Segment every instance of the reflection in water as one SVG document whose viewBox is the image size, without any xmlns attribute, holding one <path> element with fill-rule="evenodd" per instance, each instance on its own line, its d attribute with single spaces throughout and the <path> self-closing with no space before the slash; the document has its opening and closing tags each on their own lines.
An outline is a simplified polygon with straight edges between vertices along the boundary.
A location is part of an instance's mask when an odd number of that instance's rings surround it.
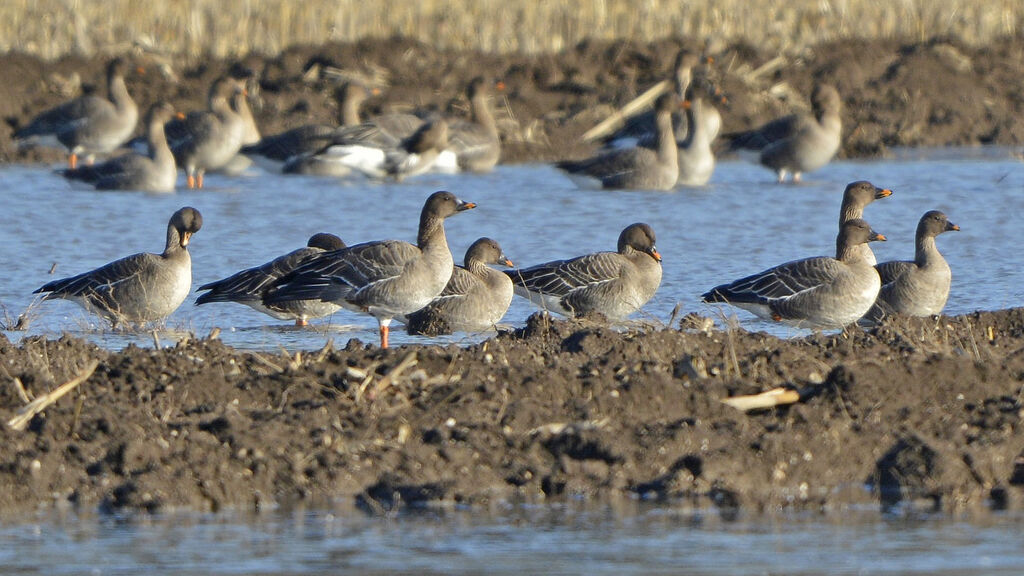
<svg viewBox="0 0 1024 576">
<path fill-rule="evenodd" d="M 865 179 L 894 190 L 894 195 L 869 206 L 864 217 L 890 241 L 872 246 L 880 261 L 912 258 L 914 230 L 921 214 L 930 209 L 943 210 L 963 231 L 941 237 L 937 243 L 953 269 L 954 281 L 946 312 L 954 314 L 1019 305 L 1024 298 L 1024 271 L 1016 251 L 1003 248 L 1024 241 L 1014 216 L 1024 208 L 1024 165 L 1004 149 L 971 149 L 952 159 L 948 150 L 934 160 L 918 150 L 891 161 L 832 163 L 801 185 L 776 185 L 762 168 L 740 161 L 722 161 L 709 187 L 672 193 L 581 190 L 549 165 L 504 166 L 486 175 L 425 175 L 400 184 L 258 174 L 241 178 L 211 177 L 206 190 L 165 195 L 100 192 L 71 185 L 43 166 L 0 167 L 0 191 L 6 209 L 0 213 L 0 249 L 6 274 L 0 284 L 0 314 L 14 318 L 29 307 L 29 330 L 6 335 L 81 333 L 105 347 L 120 348 L 129 342 L 153 346 L 152 335 L 113 332 L 69 301 L 33 305 L 32 290 L 54 277 L 77 273 L 137 251 L 160 251 L 168 215 L 185 204 L 201 210 L 206 222 L 191 244 L 194 286 L 215 280 L 302 246 L 312 232 L 333 231 L 349 243 L 388 238 L 414 240 L 419 210 L 427 194 L 445 188 L 479 205 L 478 209 L 447 222 L 448 238 L 457 260 L 480 235 L 496 238 L 513 261 L 524 266 L 598 250 L 614 250 L 618 232 L 630 222 L 645 221 L 654 227 L 664 262 L 663 285 L 636 320 L 665 323 L 674 307 L 716 318 L 736 314 L 745 327 L 790 337 L 804 332 L 757 320 L 744 312 L 702 304 L 699 297 L 707 288 L 791 259 L 833 253 L 841 191 L 850 180 Z M 377 340 L 374 319 L 342 311 L 306 330 L 293 330 L 242 305 L 217 303 L 196 308 L 193 294 L 168 321 L 168 329 L 204 336 L 217 326 L 226 344 L 264 350 L 321 348 L 329 339 L 342 346 L 351 336 L 370 343 Z M 517 297 L 503 322 L 518 327 L 534 309 L 523 299 Z M 431 342 L 394 330 L 394 343 Z M 486 336 L 461 334 L 442 341 L 475 342 Z"/>
<path fill-rule="evenodd" d="M 226 514 L 172 514 L 155 516 L 50 518 L 0 528 L 0 572 L 30 574 L 92 573 L 97 574 L 320 574 L 342 570 L 347 574 L 704 574 L 708 575 L 813 574 L 1021 574 L 1024 561 L 1019 518 L 992 514 L 966 521 L 940 517 L 887 518 L 869 512 L 816 516 L 788 516 L 724 521 L 715 514 L 626 501 L 613 505 L 565 505 L 505 507 L 487 512 L 453 509 L 425 510 L 385 517 L 371 517 L 354 510 L 272 512 L 258 515 Z"/>
</svg>

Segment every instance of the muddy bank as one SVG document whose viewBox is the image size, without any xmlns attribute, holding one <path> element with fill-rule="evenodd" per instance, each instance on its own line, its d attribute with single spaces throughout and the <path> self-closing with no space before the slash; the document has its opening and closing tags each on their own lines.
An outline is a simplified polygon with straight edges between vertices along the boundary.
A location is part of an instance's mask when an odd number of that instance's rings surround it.
<svg viewBox="0 0 1024 576">
<path fill-rule="evenodd" d="M 299 502 L 357 501 L 371 511 L 428 501 L 480 504 L 501 500 L 541 502 L 571 497 L 640 497 L 728 511 L 839 510 L 854 504 L 889 505 L 904 503 L 947 512 L 976 507 L 1020 509 L 1024 502 L 1024 308 L 949 318 L 893 321 L 873 330 L 784 340 L 758 333 L 695 330 L 700 319 L 686 318 L 680 327 L 621 333 L 600 324 L 557 321 L 535 314 L 524 327 L 470 347 L 407 346 L 383 351 L 351 340 L 345 348 L 269 354 L 234 351 L 217 340 L 195 339 L 161 350 L 134 348 L 112 353 L 75 339 L 30 339 L 16 346 L 0 336 L 0 409 L 6 421 L 22 404 L 15 381 L 37 396 L 74 377 L 94 359 L 100 363 L 91 378 L 17 432 L 0 426 L 0 506 L 7 514 L 65 502 L 91 509 L 254 508 Z M 801 403 L 746 415 L 719 402 L 724 397 L 761 392 L 781 385 L 801 390 Z"/>
<path fill-rule="evenodd" d="M 212 79 L 228 71 L 253 74 L 251 99 L 261 131 L 266 135 L 311 122 L 333 123 L 338 111 L 332 95 L 339 81 L 355 77 L 382 91 L 363 108 L 367 116 L 389 111 L 438 111 L 461 117 L 468 111 L 462 92 L 469 79 L 481 74 L 502 79 L 507 88 L 494 99 L 504 144 L 504 162 L 547 161 L 587 155 L 594 147 L 581 142 L 580 135 L 667 74 L 682 40 L 667 40 L 649 44 L 586 42 L 561 54 L 529 56 L 440 51 L 411 40 L 393 39 L 292 48 L 275 57 L 249 56 L 240 61 L 206 60 L 200 66 L 183 67 L 163 55 L 139 51 L 132 56 L 140 71 L 128 78 L 129 89 L 143 108 L 160 99 L 169 100 L 181 110 L 202 108 Z M 887 40 L 864 40 L 814 46 L 794 60 L 740 42 L 716 51 L 707 73 L 729 100 L 721 106 L 725 132 L 751 127 L 803 105 L 815 81 L 834 82 L 843 97 L 844 144 L 840 157 L 879 156 L 893 146 L 1016 145 L 1024 144 L 1024 98 L 1018 73 L 1024 68 L 1024 38 L 998 40 L 985 47 L 969 47 L 950 40 L 907 45 Z M 63 151 L 43 148 L 18 151 L 10 135 L 36 114 L 85 89 L 95 89 L 102 81 L 105 60 L 69 57 L 50 63 L 23 54 L 0 55 L 0 118 L 0 162 L 61 161 Z"/>
</svg>

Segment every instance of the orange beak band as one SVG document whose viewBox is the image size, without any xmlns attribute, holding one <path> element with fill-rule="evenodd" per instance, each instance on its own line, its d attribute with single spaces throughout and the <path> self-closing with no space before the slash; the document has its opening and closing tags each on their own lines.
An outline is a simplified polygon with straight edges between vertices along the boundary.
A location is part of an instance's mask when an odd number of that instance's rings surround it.
<svg viewBox="0 0 1024 576">
<path fill-rule="evenodd" d="M 874 236 L 873 240 L 882 241 L 887 241 L 886 237 L 884 235 L 876 233 L 875 238 Z"/>
<path fill-rule="evenodd" d="M 183 247 L 185 247 L 189 244 L 191 233 L 186 231 L 187 232 L 183 232 L 180 245 Z"/>
<path fill-rule="evenodd" d="M 504 265 L 511 268 L 512 267 L 514 267 L 514 263 L 511 260 L 506 258 L 504 262 Z"/>
<path fill-rule="evenodd" d="M 877 193 L 876 198 L 879 199 L 887 197 L 892 195 L 892 191 L 889 189 L 884 189 Z"/>
<path fill-rule="evenodd" d="M 650 252 L 649 252 L 652 257 L 657 261 L 660 262 L 662 261 L 662 257 L 660 254 L 656 249 L 652 248 Z"/>
</svg>

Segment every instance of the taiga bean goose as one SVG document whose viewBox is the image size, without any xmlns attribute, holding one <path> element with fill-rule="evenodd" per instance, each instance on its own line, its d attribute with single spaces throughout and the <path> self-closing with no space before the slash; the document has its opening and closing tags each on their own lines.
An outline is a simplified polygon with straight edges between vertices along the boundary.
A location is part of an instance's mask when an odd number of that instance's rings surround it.
<svg viewBox="0 0 1024 576">
<path fill-rule="evenodd" d="M 52 136 L 69 150 L 69 168 L 76 169 L 78 157 L 84 155 L 91 164 L 95 155 L 111 152 L 126 142 L 135 129 L 138 118 L 138 108 L 128 92 L 124 78 L 128 62 L 120 57 L 109 63 L 107 70 L 107 83 L 108 97 L 104 98 L 93 95 L 82 96 L 51 109 L 35 117 L 28 125 L 15 133 L 15 138 L 24 141 L 31 138 Z"/>
<path fill-rule="evenodd" d="M 840 210 L 839 222 L 840 228 L 846 221 L 863 218 L 863 212 L 865 207 L 872 202 L 892 195 L 892 190 L 880 188 L 867 181 L 857 181 L 846 185 Z M 857 246 L 863 258 L 873 266 L 876 262 L 876 258 L 868 243 Z"/>
<path fill-rule="evenodd" d="M 947 301 L 951 284 L 951 269 L 936 247 L 936 236 L 948 231 L 959 231 L 961 227 L 949 221 L 944 212 L 933 210 L 924 214 L 918 223 L 915 239 L 915 259 L 911 261 L 891 261 L 878 264 L 876 268 L 881 278 L 882 286 L 875 305 L 866 316 L 875 321 L 888 314 L 898 313 L 913 316 L 928 316 L 940 314 Z"/>
<path fill-rule="evenodd" d="M 177 175 L 175 160 L 165 137 L 164 125 L 176 115 L 174 109 L 170 104 L 163 102 L 154 105 L 147 113 L 146 121 L 147 129 L 148 156 L 130 152 L 99 164 L 83 166 L 62 171 L 66 178 L 90 183 L 100 190 L 139 190 L 153 192 L 174 192 Z"/>
<path fill-rule="evenodd" d="M 109 320 L 116 326 L 123 324 L 138 324 L 162 320 L 177 309 L 191 290 L 191 260 L 187 249 L 191 236 L 202 227 L 202 215 L 194 208 L 184 207 L 173 214 L 167 226 L 165 250 L 161 254 L 139 253 L 110 263 L 94 270 L 72 277 L 49 282 L 33 293 L 47 293 L 43 299 L 61 298 L 75 301 L 87 309 Z"/>
<path fill-rule="evenodd" d="M 513 296 L 512 282 L 508 276 L 489 267 L 488 264 L 512 267 L 513 263 L 505 256 L 497 242 L 488 238 L 481 238 L 472 244 L 465 254 L 464 267 L 455 266 L 452 275 L 443 291 L 425 307 L 405 317 L 408 333 L 432 336 L 457 332 L 473 332 L 493 329 L 507 311 Z"/>
<path fill-rule="evenodd" d="M 838 152 L 841 142 L 841 99 L 835 88 L 828 85 L 818 84 L 811 95 L 812 114 L 794 114 L 774 120 L 754 130 L 724 136 L 730 141 L 730 150 L 748 149 L 760 151 L 760 163 L 776 171 L 779 182 L 783 182 L 787 174 L 792 172 L 794 182 L 799 182 L 803 173 L 816 170 L 827 164 Z"/>
<path fill-rule="evenodd" d="M 659 96 L 655 106 L 658 122 L 658 135 L 657 144 L 654 149 L 641 147 L 610 150 L 588 159 L 577 161 L 564 161 L 556 163 L 557 167 L 566 172 L 574 179 L 591 178 L 598 180 L 604 189 L 648 189 L 669 190 L 675 186 L 679 173 L 677 144 L 672 129 L 672 113 L 680 104 L 673 93 L 667 93 Z"/>
<path fill-rule="evenodd" d="M 265 298 L 273 283 L 294 270 L 315 256 L 324 252 L 344 248 L 345 244 L 338 236 L 326 233 L 319 233 L 310 237 L 306 246 L 279 257 L 260 266 L 243 270 L 227 278 L 202 285 L 197 290 L 208 291 L 197 298 L 196 306 L 212 302 L 235 302 L 246 305 L 279 320 L 294 320 L 297 326 L 306 326 L 309 319 L 322 317 L 333 313 L 339 309 L 338 305 L 318 300 L 294 300 L 272 305 L 265 302 Z"/>
<path fill-rule="evenodd" d="M 445 235 L 444 224 L 445 218 L 475 207 L 473 203 L 463 202 L 450 192 L 441 191 L 433 193 L 426 201 L 421 214 L 416 245 L 396 240 L 369 242 L 317 255 L 278 281 L 265 301 L 272 305 L 297 300 L 319 299 L 372 315 L 378 320 L 381 347 L 388 347 L 389 324 L 394 317 L 409 314 L 429 304 L 445 287 L 452 274 L 453 260 Z"/>
<path fill-rule="evenodd" d="M 458 169 L 470 172 L 490 172 L 500 159 L 501 149 L 499 133 L 488 100 L 490 94 L 487 81 L 481 77 L 476 77 L 468 84 L 466 93 L 470 107 L 470 116 L 469 120 L 449 121 L 448 149 L 454 153 Z"/>
<path fill-rule="evenodd" d="M 870 241 L 884 241 L 885 237 L 873 231 L 865 220 L 855 219 L 843 223 L 837 238 L 836 258 L 817 257 L 788 262 L 754 275 L 714 288 L 703 295 L 703 302 L 722 302 L 746 309 L 763 318 L 780 321 L 803 328 L 822 329 L 842 328 L 860 318 L 871 308 L 881 286 L 879 276 L 872 265 L 866 262 L 857 246 Z"/>
<path fill-rule="evenodd" d="M 714 171 L 716 161 L 712 147 L 712 141 L 714 137 L 706 123 L 708 115 L 704 112 L 706 106 L 710 106 L 702 97 L 690 95 L 684 119 L 688 126 L 685 138 L 677 142 L 678 156 L 678 173 L 677 184 L 684 186 L 702 186 L 709 181 Z"/>
<path fill-rule="evenodd" d="M 512 280 L 515 293 L 529 300 L 540 307 L 567 316 L 581 316 L 592 313 L 599 313 L 611 320 L 620 320 L 642 307 L 655 293 L 660 285 L 662 275 L 661 256 L 655 245 L 655 233 L 648 224 L 636 223 L 625 228 L 619 236 L 617 252 L 598 252 L 571 259 L 554 261 L 530 267 L 505 272 Z"/>
</svg>

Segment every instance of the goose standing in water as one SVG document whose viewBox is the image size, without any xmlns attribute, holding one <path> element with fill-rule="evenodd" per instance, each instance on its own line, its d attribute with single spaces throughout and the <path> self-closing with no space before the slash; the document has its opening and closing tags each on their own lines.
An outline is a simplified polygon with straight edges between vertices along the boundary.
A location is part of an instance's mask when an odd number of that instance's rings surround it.
<svg viewBox="0 0 1024 576">
<path fill-rule="evenodd" d="M 488 99 L 490 94 L 487 81 L 481 77 L 476 77 L 468 84 L 466 93 L 470 107 L 470 118 L 466 120 L 449 121 L 448 149 L 454 153 L 454 159 L 458 170 L 479 173 L 491 171 L 500 159 L 501 149 L 499 132 Z M 442 171 L 451 171 L 457 168 L 448 165 L 443 158 L 438 163 L 442 165 L 437 168 Z M 499 90 L 504 85 L 499 83 Z"/>
<path fill-rule="evenodd" d="M 231 100 L 239 93 L 245 94 L 239 81 L 229 77 L 222 77 L 212 84 L 208 97 L 208 110 L 191 112 L 181 121 L 172 122 L 166 126 L 168 142 L 178 165 L 186 171 L 188 189 L 202 188 L 204 172 L 219 168 L 228 163 L 240 150 L 245 130 L 245 121 L 235 110 Z"/>
<path fill-rule="evenodd" d="M 456 332 L 475 332 L 492 329 L 506 313 L 513 297 L 512 282 L 507 275 L 491 268 L 487 265 L 513 266 L 512 262 L 506 257 L 497 242 L 488 238 L 480 238 L 470 246 L 465 255 L 463 267 L 455 266 L 452 275 L 443 291 L 425 307 L 405 317 L 408 334 L 419 334 L 431 336 Z"/>
<path fill-rule="evenodd" d="M 598 180 L 604 189 L 635 189 L 668 190 L 674 187 L 679 176 L 678 149 L 672 126 L 672 113 L 680 104 L 673 93 L 660 95 L 656 102 L 658 134 L 654 149 L 641 146 L 606 151 L 591 158 L 578 161 L 563 161 L 555 164 L 558 168 L 568 173 L 575 181 L 590 178 Z"/>
<path fill-rule="evenodd" d="M 161 102 L 151 107 L 146 116 L 148 155 L 141 155 L 134 152 L 130 152 L 99 164 L 63 170 L 62 175 L 71 180 L 79 180 L 90 183 L 100 190 L 137 190 L 153 192 L 174 192 L 177 178 L 177 170 L 174 158 L 166 140 L 164 125 L 176 116 L 174 109 L 169 103 Z"/>
<path fill-rule="evenodd" d="M 297 326 L 306 326 L 310 318 L 317 318 L 331 314 L 338 310 L 338 305 L 318 300 L 298 300 L 285 302 L 275 305 L 269 305 L 264 301 L 271 286 L 275 282 L 315 256 L 327 251 L 345 248 L 345 243 L 336 235 L 325 233 L 319 233 L 310 237 L 306 246 L 279 257 L 260 266 L 243 270 L 224 279 L 202 285 L 196 290 L 207 291 L 196 299 L 196 306 L 213 302 L 235 302 L 246 305 L 279 320 L 294 320 Z"/>
<path fill-rule="evenodd" d="M 394 317 L 409 314 L 424 307 L 443 291 L 453 272 L 453 259 L 445 236 L 444 224 L 445 218 L 476 207 L 473 203 L 461 201 L 452 193 L 440 190 L 429 197 L 422 208 L 416 245 L 397 240 L 373 241 L 316 255 L 277 282 L 265 300 L 267 304 L 277 305 L 291 301 L 317 299 L 371 315 L 378 319 L 381 348 L 389 346 L 389 326 Z"/>
<path fill-rule="evenodd" d="M 686 107 L 685 122 L 687 123 L 686 138 L 677 142 L 678 156 L 678 174 L 677 185 L 693 187 L 705 185 L 710 179 L 713 174 L 716 162 L 712 146 L 714 135 L 710 132 L 710 128 L 707 124 L 708 115 L 705 111 L 705 106 L 711 107 L 702 97 L 691 94 Z"/>
<path fill-rule="evenodd" d="M 163 320 L 178 308 L 191 290 L 191 259 L 187 249 L 191 236 L 202 227 L 202 215 L 194 208 L 184 207 L 174 213 L 167 226 L 165 250 L 160 254 L 140 253 L 117 260 L 94 270 L 75 276 L 50 282 L 33 292 L 46 294 L 43 299 L 60 298 L 75 301 L 88 310 L 108 320 L 116 327 L 123 324 L 140 324 Z"/>
<path fill-rule="evenodd" d="M 936 247 L 936 236 L 948 231 L 959 231 L 961 227 L 949 221 L 947 216 L 941 211 L 933 210 L 924 214 L 920 220 L 915 234 L 915 259 L 911 261 L 890 261 L 878 264 L 876 268 L 881 278 L 882 285 L 875 305 L 866 316 L 870 321 L 877 321 L 886 315 L 896 313 L 914 316 L 930 316 L 940 314 L 948 299 L 952 276 L 950 267 Z"/>
<path fill-rule="evenodd" d="M 803 173 L 816 170 L 826 165 L 838 152 L 841 142 L 841 99 L 836 89 L 830 85 L 820 84 L 815 86 L 811 96 L 812 114 L 794 114 L 774 120 L 754 130 L 726 135 L 731 151 L 744 149 L 760 151 L 760 163 L 775 171 L 779 182 L 785 181 L 786 175 L 792 173 L 794 182 L 799 182 Z"/>
<path fill-rule="evenodd" d="M 862 219 L 853 219 L 843 224 L 837 237 L 836 257 L 816 257 L 788 262 L 754 275 L 715 287 L 701 296 L 705 303 L 728 303 L 747 310 L 762 318 L 780 321 L 799 327 L 817 329 L 835 329 L 842 328 L 862 317 L 873 306 L 881 285 L 879 275 L 872 265 L 866 261 L 858 246 L 871 241 L 884 241 L 885 237 L 877 233 Z"/>
<path fill-rule="evenodd" d="M 655 245 L 655 235 L 653 229 L 645 223 L 636 223 L 627 227 L 620 233 L 616 252 L 599 252 L 565 260 L 558 260 L 526 268 L 503 272 L 511 278 L 515 293 L 542 308 L 570 317 L 598 313 L 614 321 L 623 319 L 643 306 L 656 293 L 662 278 L 661 256 Z"/>
<path fill-rule="evenodd" d="M 15 138 L 24 143 L 35 137 L 53 137 L 69 150 L 68 164 L 71 169 L 77 168 L 79 156 L 85 156 L 88 163 L 92 164 L 95 154 L 109 153 L 127 141 L 135 129 L 138 118 L 138 109 L 127 89 L 124 78 L 128 62 L 122 58 L 117 58 L 109 63 L 107 70 L 107 83 L 108 97 L 104 98 L 93 95 L 82 96 L 51 109 L 35 117 L 28 125 L 15 133 Z"/>
</svg>

